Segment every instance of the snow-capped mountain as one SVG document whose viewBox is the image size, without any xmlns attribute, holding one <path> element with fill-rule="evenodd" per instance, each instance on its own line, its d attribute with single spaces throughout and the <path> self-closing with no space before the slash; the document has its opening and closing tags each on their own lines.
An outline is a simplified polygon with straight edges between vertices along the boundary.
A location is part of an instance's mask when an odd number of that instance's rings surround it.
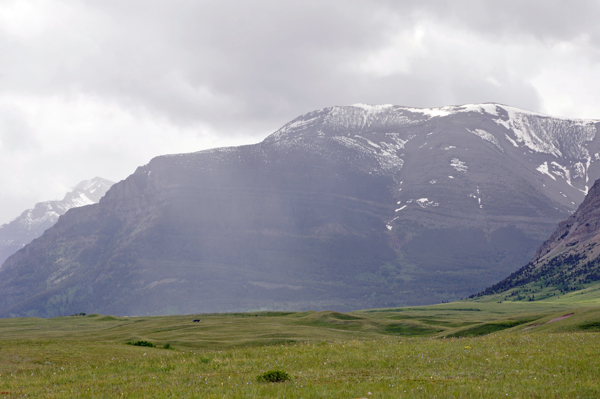
<svg viewBox="0 0 600 399">
<path fill-rule="evenodd" d="M 0 315 L 35 314 L 45 316 L 86 312 L 121 314 L 159 314 L 271 309 L 347 309 L 433 303 L 461 298 L 485 288 L 524 265 L 560 222 L 574 212 L 593 181 L 600 178 L 599 121 L 555 118 L 498 104 L 479 104 L 427 109 L 359 104 L 321 109 L 296 118 L 258 144 L 158 157 L 112 188 L 97 205 L 71 210 L 41 237 L 8 259 L 0 273 L 0 291 L 8 293 L 0 304 Z M 23 267 L 31 271 L 27 280 L 18 277 Z"/>
<path fill-rule="evenodd" d="M 80 182 L 71 192 L 67 193 L 62 200 L 47 201 L 36 204 L 34 208 L 26 210 L 19 216 L 12 221 L 0 226 L 0 266 L 8 257 L 27 244 L 42 235 L 44 231 L 56 223 L 60 215 L 62 215 L 72 208 L 97 203 L 106 192 L 114 183 L 100 177 L 96 177 L 92 179 Z"/>
<path fill-rule="evenodd" d="M 264 141 L 268 143 L 280 142 L 285 145 L 310 137 L 330 138 L 375 157 L 380 163 L 371 172 L 380 174 L 390 172 L 398 179 L 405 162 L 416 151 L 428 160 L 432 156 L 440 157 L 439 150 L 447 151 L 447 176 L 441 178 L 453 179 L 456 172 L 467 174 L 470 166 L 464 159 L 478 157 L 478 153 L 468 153 L 471 135 L 479 137 L 488 146 L 501 153 L 506 164 L 517 161 L 519 165 L 535 175 L 543 190 L 561 205 L 560 211 L 573 212 L 586 194 L 590 183 L 590 169 L 593 163 L 600 160 L 600 150 L 594 141 L 599 120 L 578 120 L 552 117 L 499 104 L 474 104 L 428 109 L 413 108 L 390 105 L 376 105 L 356 104 L 349 107 L 333 107 L 315 111 L 299 117 L 284 126 Z M 481 192 L 476 189 L 472 196 L 481 206 Z"/>
</svg>

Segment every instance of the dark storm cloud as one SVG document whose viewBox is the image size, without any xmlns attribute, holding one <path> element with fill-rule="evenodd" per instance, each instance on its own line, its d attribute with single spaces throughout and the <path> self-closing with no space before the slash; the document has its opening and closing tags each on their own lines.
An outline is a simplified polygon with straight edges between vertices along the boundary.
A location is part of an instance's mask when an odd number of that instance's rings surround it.
<svg viewBox="0 0 600 399">
<path fill-rule="evenodd" d="M 241 124 L 265 128 L 277 121 L 284 122 L 300 113 L 324 106 L 362 101 L 379 103 L 388 102 L 419 106 L 438 106 L 450 103 L 485 101 L 501 101 L 534 109 L 541 108 L 540 99 L 529 82 L 525 67 L 499 81 L 501 88 L 487 80 L 498 60 L 488 59 L 489 65 L 473 64 L 472 60 L 480 56 L 476 49 L 464 43 L 436 43 L 429 35 L 446 30 L 462 32 L 466 41 L 470 36 L 482 38 L 495 47 L 498 59 L 503 60 L 504 45 L 537 41 L 542 46 L 588 34 L 595 39 L 598 29 L 593 17 L 598 15 L 597 2 L 568 2 L 517 1 L 495 2 L 470 1 L 392 2 L 341 1 L 319 2 L 260 2 L 175 1 L 167 2 L 105 1 L 87 3 L 98 17 L 87 39 L 98 47 L 82 56 L 76 71 L 67 70 L 64 80 L 83 89 L 149 107 L 182 123 L 201 119 L 230 130 Z M 381 77 L 354 68 L 398 34 L 412 31 L 420 26 L 424 29 L 427 54 L 411 56 L 407 61 L 413 68 Z"/>
<path fill-rule="evenodd" d="M 180 122 L 205 118 L 219 126 L 253 123 L 270 124 L 273 117 L 288 118 L 298 112 L 330 104 L 334 99 L 343 100 L 348 92 L 356 89 L 343 80 L 347 77 L 342 68 L 356 60 L 357 53 L 375 47 L 385 33 L 381 28 L 382 19 L 366 2 L 348 7 L 346 2 L 197 2 L 109 2 L 94 3 L 96 17 L 85 36 L 95 46 L 81 53 L 76 70 L 70 68 L 55 76 L 54 82 L 70 89 L 75 88 L 114 98 L 121 102 L 144 105 L 166 114 Z M 61 51 L 70 52 L 71 43 Z M 85 46 L 76 42 L 78 49 Z"/>
</svg>

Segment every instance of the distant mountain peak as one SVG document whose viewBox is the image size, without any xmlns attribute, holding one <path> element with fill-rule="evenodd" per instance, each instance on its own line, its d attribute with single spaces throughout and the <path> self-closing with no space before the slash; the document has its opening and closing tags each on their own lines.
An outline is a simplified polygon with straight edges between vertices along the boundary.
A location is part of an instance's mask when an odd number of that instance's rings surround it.
<svg viewBox="0 0 600 399">
<path fill-rule="evenodd" d="M 101 198 L 114 183 L 99 176 L 89 180 L 85 180 L 77 184 L 70 192 L 66 193 L 62 200 L 46 201 L 38 203 L 31 209 L 25 210 L 16 218 L 10 222 L 0 226 L 0 268 L 5 259 L 37 237 L 41 236 L 44 231 L 56 223 L 59 217 L 68 211 L 69 209 L 97 203 Z"/>
<path fill-rule="evenodd" d="M 96 190 L 111 186 L 115 183 L 100 177 L 95 177 L 88 180 L 84 180 L 77 184 L 72 190 L 88 191 L 92 195 Z"/>
</svg>

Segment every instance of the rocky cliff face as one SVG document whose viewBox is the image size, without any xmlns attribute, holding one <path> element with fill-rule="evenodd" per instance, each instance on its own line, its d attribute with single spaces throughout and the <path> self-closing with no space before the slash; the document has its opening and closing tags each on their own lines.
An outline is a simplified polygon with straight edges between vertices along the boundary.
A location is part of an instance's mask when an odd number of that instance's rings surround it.
<svg viewBox="0 0 600 399">
<path fill-rule="evenodd" d="M 575 250 L 574 246 L 579 246 L 597 238 L 600 233 L 600 182 L 596 181 L 585 198 L 583 202 L 579 207 L 576 212 L 564 221 L 560 222 L 556 231 L 538 248 L 532 262 L 536 264 L 553 257 L 567 249 L 572 252 Z"/>
<path fill-rule="evenodd" d="M 596 121 L 557 119 L 496 104 L 473 105 L 428 109 L 361 105 L 327 108 L 298 117 L 258 144 L 155 158 L 123 181 L 114 185 L 97 205 L 70 210 L 46 233 L 8 259 L 0 272 L 0 315 L 51 315 L 92 312 L 132 315 L 275 309 L 348 309 L 432 303 L 460 298 L 493 283 L 527 262 L 560 221 L 569 216 L 583 199 L 590 180 L 600 178 L 600 149 Z"/>
<path fill-rule="evenodd" d="M 61 200 L 51 201 L 47 201 L 36 204 L 33 209 L 26 210 L 18 217 L 6 224 L 0 226 L 0 269 L 3 262 L 11 255 L 24 246 L 42 235 L 44 231 L 56 223 L 60 215 L 62 215 L 69 209 L 86 205 L 97 203 L 110 187 L 114 183 L 104 179 L 97 177 L 90 180 L 83 181 L 79 184 Z"/>
<path fill-rule="evenodd" d="M 552 235 L 538 248 L 534 257 L 529 263 L 505 279 L 482 292 L 479 296 L 494 294 L 506 293 L 506 299 L 536 299 L 542 299 L 584 288 L 592 284 L 597 284 L 600 280 L 600 237 L 600 179 L 596 181 L 575 213 L 560 223 Z"/>
</svg>

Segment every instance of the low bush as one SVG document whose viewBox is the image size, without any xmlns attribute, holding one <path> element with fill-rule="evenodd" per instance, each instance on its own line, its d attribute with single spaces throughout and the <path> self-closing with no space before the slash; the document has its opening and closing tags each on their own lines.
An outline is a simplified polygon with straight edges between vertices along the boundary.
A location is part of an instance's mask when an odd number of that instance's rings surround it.
<svg viewBox="0 0 600 399">
<path fill-rule="evenodd" d="M 287 372 L 280 370 L 271 370 L 261 374 L 257 377 L 258 382 L 284 382 L 291 379 L 291 377 Z"/>
</svg>

